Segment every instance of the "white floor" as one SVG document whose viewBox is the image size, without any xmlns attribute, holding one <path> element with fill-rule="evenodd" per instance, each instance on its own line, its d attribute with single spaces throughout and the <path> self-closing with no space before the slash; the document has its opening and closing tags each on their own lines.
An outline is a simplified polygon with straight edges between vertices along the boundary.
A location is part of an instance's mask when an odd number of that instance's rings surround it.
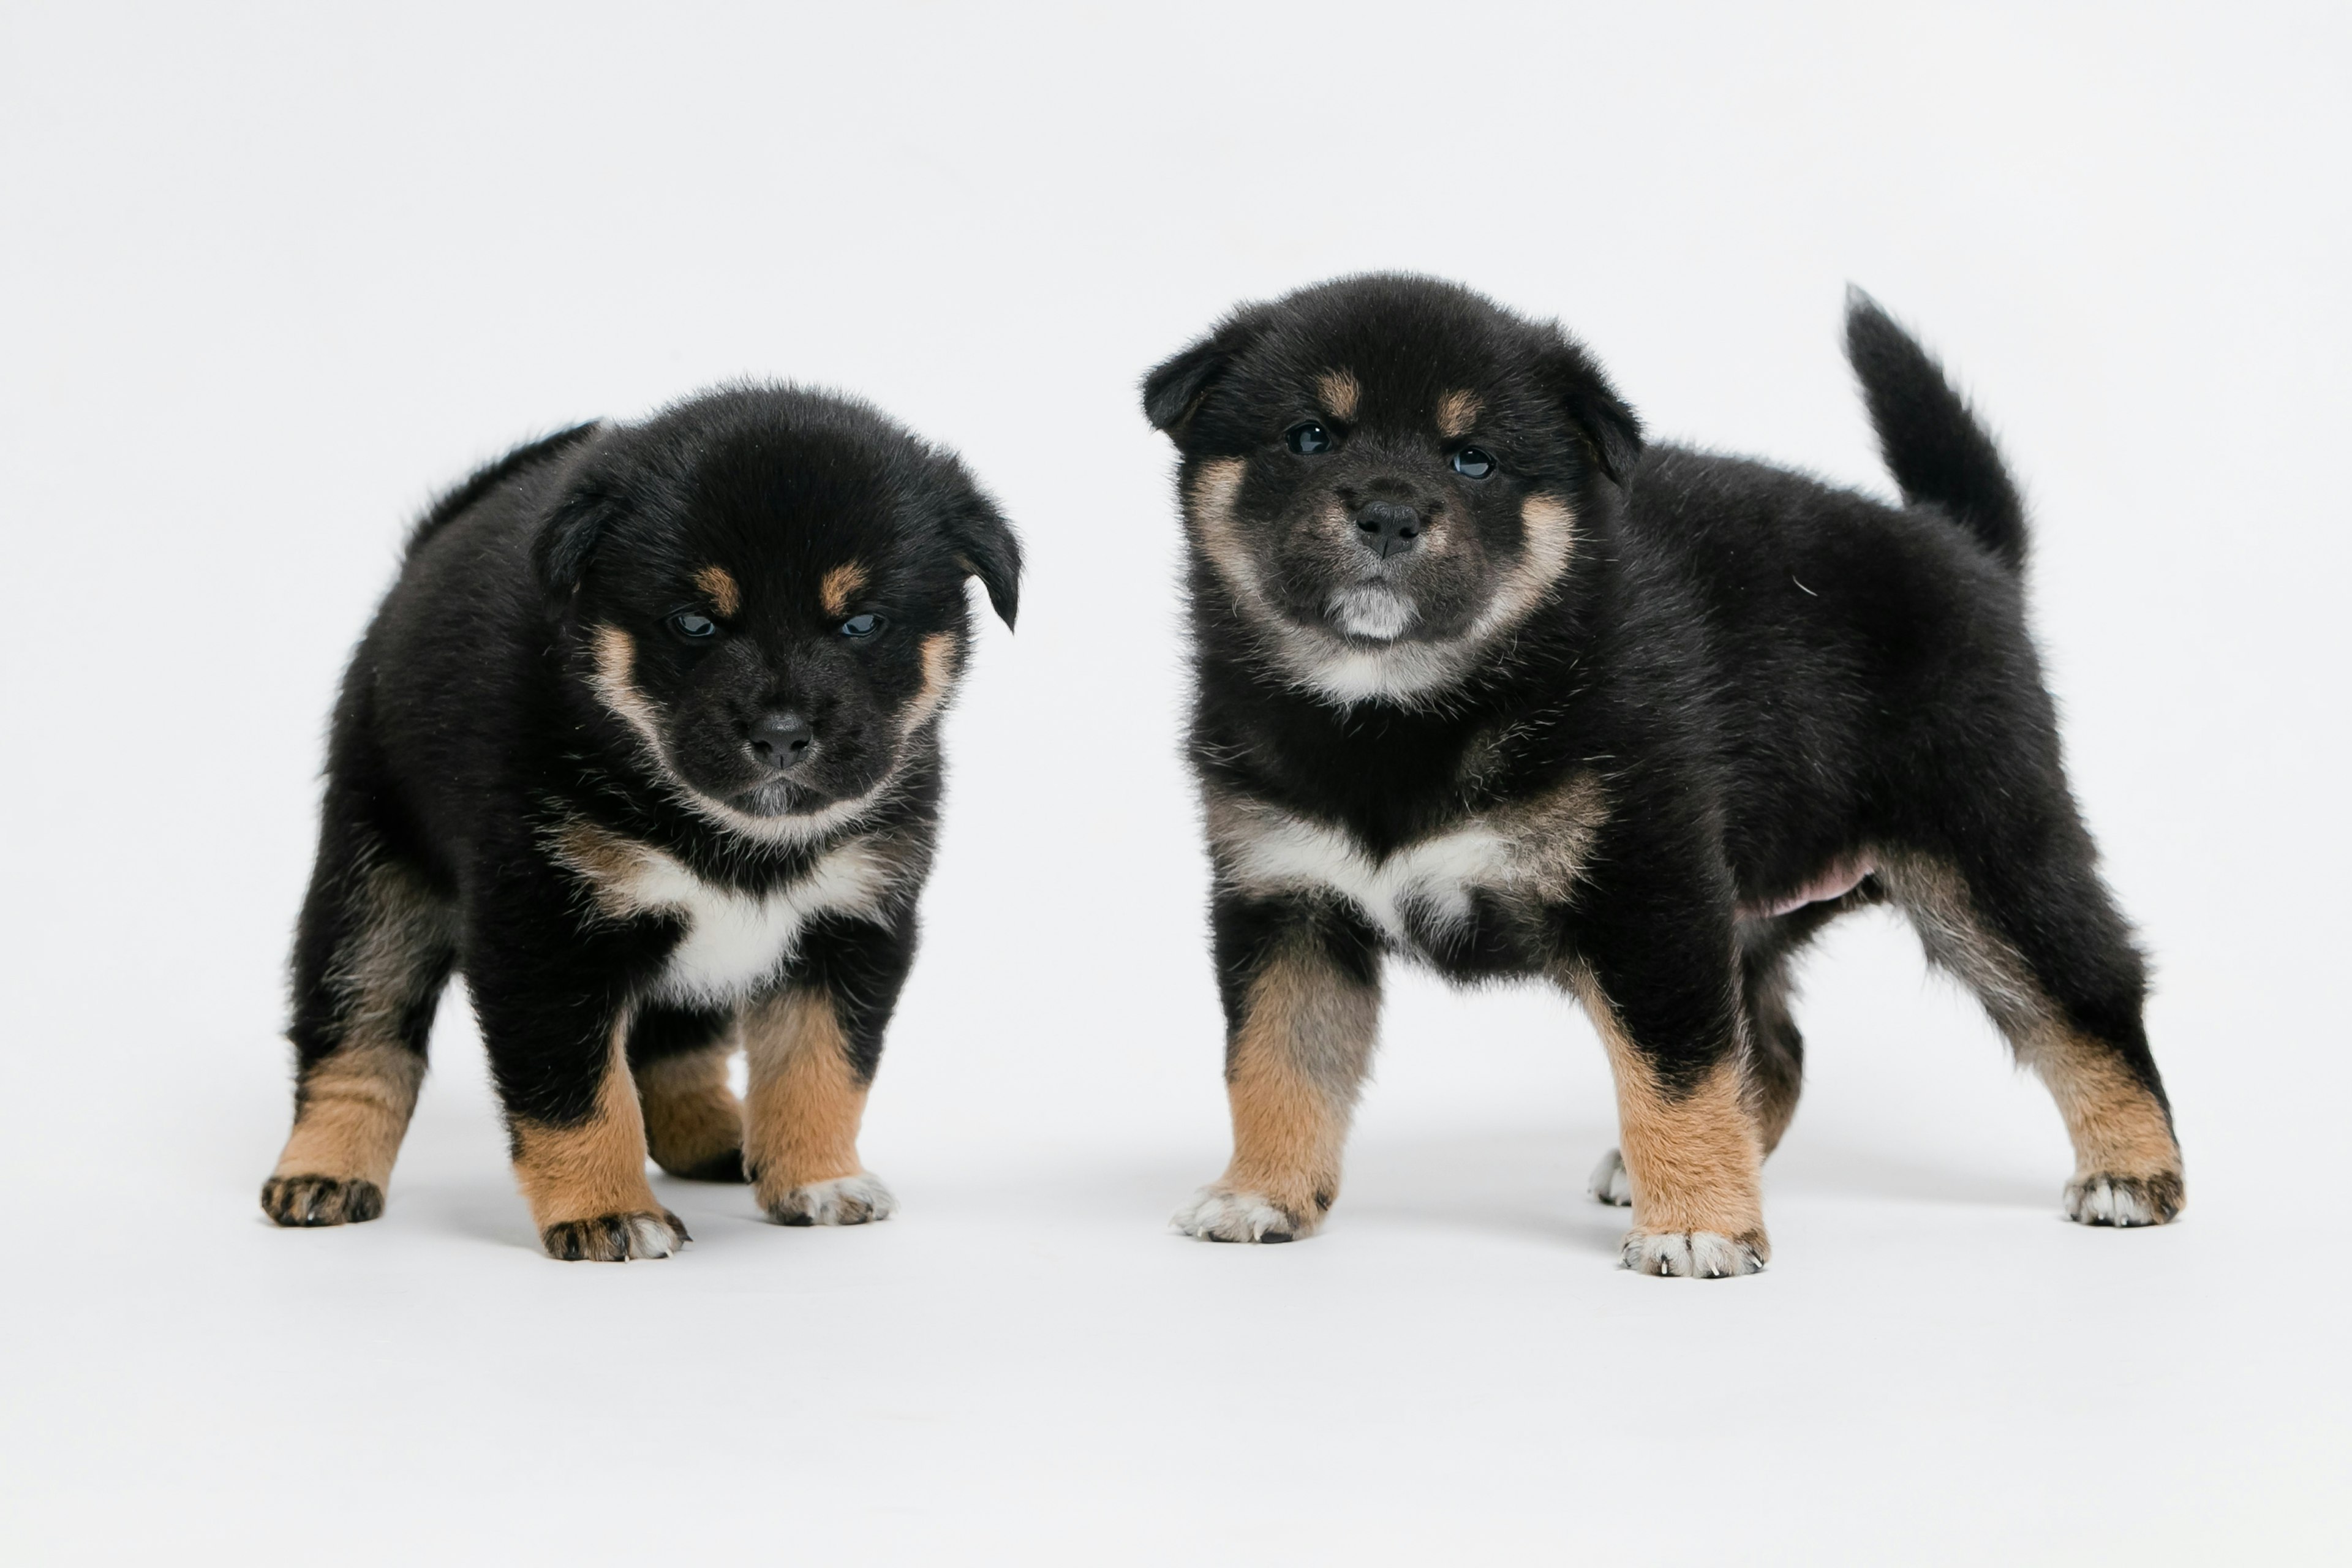
<svg viewBox="0 0 2352 1568">
<path fill-rule="evenodd" d="M 2351 942 L 2344 451 L 2352 363 L 2352 14 L 2339 6 L 1385 5 L 1122 6 L 11 5 L 0 26 L 0 1179 L 16 1205 L 0 1265 L 0 1560 L 6 1563 L 2295 1563 L 2352 1561 L 2341 1497 L 2352 1470 L 2352 1246 L 2336 1233 L 2352 1080 L 2340 980 Z M 1581 1195 L 1612 1131 L 1599 1047 L 1556 998 L 1398 981 L 1341 1201 L 1322 1237 L 1265 1250 L 1189 1244 L 1163 1224 L 1225 1155 L 1195 809 L 1176 753 L 1183 710 L 1170 451 L 1137 409 L 1137 379 L 1238 300 L 1372 267 L 1456 277 L 1584 336 L 1657 437 L 1758 454 L 1887 493 L 1837 340 L 1849 279 L 1922 331 L 1997 429 L 2035 512 L 2030 589 L 2084 809 L 2157 965 L 2151 1031 L 2180 1117 L 2191 1203 L 2173 1229 L 2088 1232 L 2059 1217 L 2067 1151 L 2050 1102 L 1889 921 L 1843 929 L 1806 973 L 1811 1086 L 1766 1184 L 1773 1266 L 1748 1281 L 1656 1281 L 1613 1268 L 1619 1218 Z M 919 961 L 871 1106 L 865 1152 L 903 1200 L 899 1218 L 846 1233 L 767 1226 L 741 1191 L 664 1184 L 697 1244 L 642 1267 L 559 1266 L 536 1252 L 461 1004 L 446 1008 L 430 1082 L 381 1223 L 323 1233 L 273 1230 L 255 1202 L 288 1115 L 280 975 L 310 856 L 319 742 L 338 672 L 423 499 L 520 437 L 748 374 L 848 387 L 961 452 L 1021 528 L 1031 555 L 1017 637 L 987 621 L 948 731 L 953 787 Z"/>
<path fill-rule="evenodd" d="M 2214 1124 L 2260 1090 L 2230 1081 L 2219 1049 L 2175 1051 L 2194 1198 L 2181 1224 L 2156 1232 L 2085 1231 L 2057 1215 L 2063 1141 L 2038 1088 L 2005 1073 L 1989 1032 L 1941 987 L 1924 989 L 1905 932 L 1866 921 L 1834 941 L 1816 969 L 1815 1089 L 1768 1182 L 1775 1264 L 1752 1281 L 1657 1281 L 1612 1267 L 1619 1216 L 1581 1198 L 1581 1175 L 1608 1137 L 1597 1047 L 1568 1009 L 1535 994 L 1465 998 L 1403 984 L 1341 1205 L 1324 1237 L 1279 1249 L 1207 1247 L 1163 1233 L 1164 1215 L 1217 1163 L 1216 1127 L 1124 1095 L 1088 1128 L 1039 1125 L 1008 1142 L 1000 1109 L 964 1118 L 1003 1040 L 985 1026 L 960 1061 L 921 1008 L 877 1090 L 866 1148 L 905 1201 L 901 1217 L 866 1229 L 793 1232 L 761 1223 L 742 1190 L 660 1182 L 697 1240 L 681 1258 L 615 1268 L 544 1260 L 505 1173 L 475 1041 L 456 1020 L 381 1223 L 328 1232 L 275 1231 L 253 1203 L 282 1113 L 260 1048 L 198 1060 L 127 1103 L 12 1104 L 9 1163 L 58 1172 L 15 1249 L 9 1399 L 0 1435 L 0 1540 L 20 1562 L 133 1561 L 163 1540 L 203 1560 L 640 1562 L 663 1552 L 877 1563 L 1761 1562 L 2146 1563 L 2330 1560 L 2333 1507 L 2352 1448 L 2339 1331 L 2352 1268 L 2324 1229 L 2307 1110 L 2227 1131 Z"/>
</svg>

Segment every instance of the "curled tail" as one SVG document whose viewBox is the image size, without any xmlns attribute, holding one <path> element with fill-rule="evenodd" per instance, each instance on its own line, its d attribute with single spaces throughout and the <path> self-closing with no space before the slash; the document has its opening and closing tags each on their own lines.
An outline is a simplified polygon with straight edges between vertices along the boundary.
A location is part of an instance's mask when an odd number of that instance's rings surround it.
<svg viewBox="0 0 2352 1568">
<path fill-rule="evenodd" d="M 1860 289 L 1848 288 L 1846 341 L 1848 357 L 1859 379 L 1885 462 L 1907 502 L 1936 504 L 2012 570 L 2022 566 L 2027 549 L 2023 504 L 1992 440 L 1932 357 Z"/>
</svg>

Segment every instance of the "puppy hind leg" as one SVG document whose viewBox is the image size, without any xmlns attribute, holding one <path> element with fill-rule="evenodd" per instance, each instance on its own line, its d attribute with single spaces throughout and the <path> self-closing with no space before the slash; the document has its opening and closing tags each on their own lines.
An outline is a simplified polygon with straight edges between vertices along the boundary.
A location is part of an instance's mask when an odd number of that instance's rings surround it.
<svg viewBox="0 0 2352 1568">
<path fill-rule="evenodd" d="M 455 954 L 454 913 L 413 868 L 383 854 L 372 834 L 338 817 L 331 798 L 329 818 L 295 944 L 294 1017 L 289 1032 L 298 1053 L 295 1125 L 260 1195 L 263 1211 L 282 1226 L 320 1226 L 372 1220 L 383 1212 L 386 1185 L 425 1076 L 429 1029 Z"/>
<path fill-rule="evenodd" d="M 2077 831 L 2011 846 L 1963 869 L 1949 862 L 1914 856 L 1895 873 L 1895 890 L 1933 960 L 1969 984 L 2018 1056 L 2050 1089 L 2074 1146 L 2076 1168 L 2063 1194 L 2067 1215 L 2084 1224 L 2126 1226 L 2167 1224 L 2186 1204 L 2182 1165 L 2168 1100 L 2146 1038 L 2142 1017 L 2145 985 L 2142 962 L 2090 862 L 2087 839 Z"/>
<path fill-rule="evenodd" d="M 668 1174 L 688 1180 L 738 1183 L 747 1180 L 743 1166 L 743 1110 L 728 1081 L 728 1063 L 735 1045 L 735 1018 L 729 1013 L 649 1005 L 639 1010 L 629 1030 L 627 1051 L 652 1157 Z"/>
<path fill-rule="evenodd" d="M 1173 1218 L 1176 1230 L 1202 1239 L 1236 1242 L 1286 1242 L 1313 1233 L 1337 1199 L 1345 1138 L 1376 1039 L 1379 1005 L 1377 959 L 1369 935 L 1329 916 L 1302 910 L 1287 919 L 1262 909 L 1220 910 L 1218 940 L 1228 1015 L 1226 1076 L 1234 1147 L 1227 1171 Z"/>
</svg>

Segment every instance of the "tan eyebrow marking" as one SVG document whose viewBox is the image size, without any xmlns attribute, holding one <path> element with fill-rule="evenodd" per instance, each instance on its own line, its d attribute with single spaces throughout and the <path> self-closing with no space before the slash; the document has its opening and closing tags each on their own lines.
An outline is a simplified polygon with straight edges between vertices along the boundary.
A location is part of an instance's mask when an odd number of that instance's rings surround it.
<svg viewBox="0 0 2352 1568">
<path fill-rule="evenodd" d="M 867 572 L 860 563 L 853 562 L 834 568 L 826 573 L 819 584 L 819 598 L 822 605 L 828 615 L 839 616 L 846 613 L 852 597 L 865 588 L 868 581 Z"/>
<path fill-rule="evenodd" d="M 1445 394 L 1439 401 L 1436 413 L 1437 424 L 1441 436 L 1448 439 L 1459 438 L 1471 431 L 1483 406 L 1480 399 L 1472 391 L 1456 390 Z"/>
<path fill-rule="evenodd" d="M 695 574 L 694 582 L 708 596 L 721 616 L 731 617 L 738 614 L 741 606 L 741 594 L 737 582 L 725 568 L 714 564 L 703 568 Z"/>
<path fill-rule="evenodd" d="M 1360 386 L 1351 374 L 1340 369 L 1324 372 L 1318 379 L 1317 386 L 1318 396 L 1326 411 L 1334 417 L 1344 421 L 1355 418 L 1360 399 Z"/>
</svg>

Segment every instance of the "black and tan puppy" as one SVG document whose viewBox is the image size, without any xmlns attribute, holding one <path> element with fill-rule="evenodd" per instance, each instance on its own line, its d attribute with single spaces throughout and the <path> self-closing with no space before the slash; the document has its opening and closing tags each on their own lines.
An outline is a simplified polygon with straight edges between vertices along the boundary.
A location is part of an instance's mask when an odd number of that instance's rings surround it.
<svg viewBox="0 0 2352 1568">
<path fill-rule="evenodd" d="M 1337 1195 L 1343 1138 L 1374 1041 L 1382 956 L 1405 953 L 1458 980 L 1542 975 L 1580 998 L 1606 1046 L 1617 1083 L 1622 1145 L 1595 1175 L 1595 1195 L 1633 1207 L 1623 1262 L 1661 1275 L 1744 1275 L 1769 1257 L 1758 1179 L 1798 1096 L 1801 1045 L 1789 1010 L 1790 958 L 1837 914 L 1885 899 L 1908 913 L 1934 959 L 1960 975 L 2054 1095 L 2075 1144 L 2065 1211 L 2085 1224 L 2147 1225 L 2171 1219 L 2184 1196 L 2169 1109 L 2142 1030 L 2143 963 L 2105 887 L 2063 771 L 2053 714 L 2024 617 L 2022 507 L 1992 445 L 1927 354 L 1865 299 L 1851 301 L 1848 344 L 1904 508 L 1756 464 L 1644 445 L 1637 419 L 1580 346 L 1456 286 L 1386 275 L 1339 281 L 1242 310 L 1147 378 L 1145 410 L 1179 447 L 1198 685 L 1191 739 L 1215 873 L 1213 920 L 1235 1146 L 1230 1169 L 1176 1218 L 1191 1235 L 1230 1241 L 1286 1241 L 1314 1230 Z"/>
<path fill-rule="evenodd" d="M 976 574 L 1008 626 L 1015 614 L 1021 555 L 1013 531 L 958 463 L 861 405 L 799 390 L 737 389 L 699 396 L 638 426 L 587 425 L 525 447 L 477 474 L 429 512 L 348 673 L 331 732 L 320 851 L 294 952 L 295 1126 L 261 1202 L 279 1224 L 314 1226 L 374 1218 L 424 1073 L 428 1026 L 453 967 L 465 973 L 509 1123 L 514 1166 L 548 1252 L 563 1258 L 666 1257 L 688 1238 L 646 1182 L 646 1153 L 675 1175 L 752 1182 L 764 1210 L 782 1224 L 855 1224 L 888 1215 L 891 1194 L 861 1167 L 855 1139 L 887 1022 L 916 950 L 916 903 L 929 868 L 942 786 L 939 721 L 970 642 L 964 584 Z M 739 1041 L 749 1055 L 748 1104 L 730 1090 L 726 1059 Z"/>
</svg>

